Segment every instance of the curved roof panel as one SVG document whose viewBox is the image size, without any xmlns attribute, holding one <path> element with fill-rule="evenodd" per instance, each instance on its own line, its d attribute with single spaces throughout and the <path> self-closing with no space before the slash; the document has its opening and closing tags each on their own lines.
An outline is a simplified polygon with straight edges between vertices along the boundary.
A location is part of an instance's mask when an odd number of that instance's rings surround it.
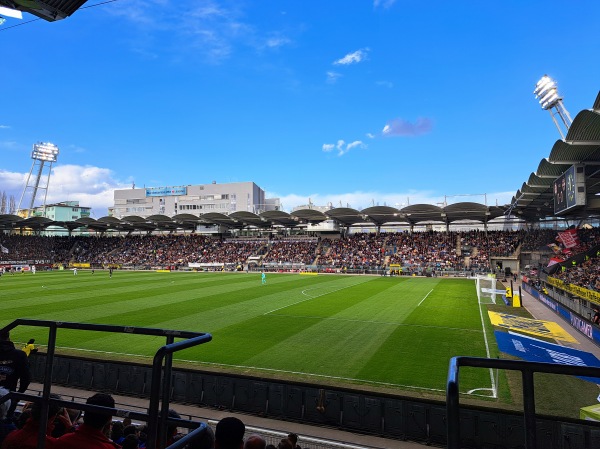
<svg viewBox="0 0 600 449">
<path fill-rule="evenodd" d="M 424 222 L 446 222 L 445 217 L 442 216 L 443 212 L 442 208 L 434 205 L 424 204 L 408 205 L 400 210 L 401 212 L 410 223 L 412 224 Z"/>
<path fill-rule="evenodd" d="M 539 177 L 546 178 L 550 178 L 554 179 L 563 174 L 565 170 L 571 166 L 568 164 L 555 164 L 551 163 L 548 159 L 545 158 L 540 161 L 536 174 Z"/>
<path fill-rule="evenodd" d="M 446 216 L 446 221 L 451 222 L 461 220 L 474 220 L 482 222 L 485 222 L 489 220 L 490 214 L 488 207 L 480 203 L 468 202 L 464 202 L 460 203 L 454 203 L 443 208 L 443 212 Z"/>
<path fill-rule="evenodd" d="M 367 217 L 357 210 L 352 208 L 345 208 L 334 208 L 329 210 L 324 214 L 328 217 L 338 222 L 344 226 L 349 226 L 353 225 L 357 223 L 362 223 L 367 221 Z"/>
<path fill-rule="evenodd" d="M 233 219 L 238 220 L 245 223 L 245 224 L 257 227 L 267 228 L 271 226 L 271 223 L 267 220 L 262 219 L 260 216 L 251 212 L 243 211 L 237 211 L 228 215 Z"/>
<path fill-rule="evenodd" d="M 301 209 L 293 212 L 290 215 L 299 219 L 299 220 L 314 224 L 322 222 L 328 220 L 327 216 L 323 213 L 317 210 L 311 209 Z"/>
<path fill-rule="evenodd" d="M 583 110 L 576 116 L 571 125 L 567 134 L 566 139 L 568 141 L 600 142 L 600 113 L 593 111 Z"/>
<path fill-rule="evenodd" d="M 553 163 L 566 164 L 572 165 L 584 162 L 600 162 L 600 141 L 596 144 L 572 144 L 564 141 L 558 140 L 553 147 L 548 160 Z"/>
<path fill-rule="evenodd" d="M 593 110 L 597 112 L 600 112 L 600 90 L 597 96 L 593 106 Z"/>
<path fill-rule="evenodd" d="M 387 223 L 402 222 L 408 222 L 407 218 L 399 211 L 401 210 L 388 206 L 375 206 L 364 209 L 361 213 L 364 215 L 367 215 L 370 220 L 377 225 L 382 225 Z"/>
<path fill-rule="evenodd" d="M 299 223 L 294 217 L 287 213 L 282 211 L 266 211 L 262 213 L 259 216 L 267 220 L 269 220 L 275 224 L 280 225 L 286 227 L 297 227 Z"/>
</svg>

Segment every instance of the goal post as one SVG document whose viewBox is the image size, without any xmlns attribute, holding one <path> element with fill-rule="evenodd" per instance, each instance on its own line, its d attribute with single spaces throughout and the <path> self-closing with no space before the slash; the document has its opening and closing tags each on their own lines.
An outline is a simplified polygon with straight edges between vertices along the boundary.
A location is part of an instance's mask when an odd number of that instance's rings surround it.
<svg viewBox="0 0 600 449">
<path fill-rule="evenodd" d="M 497 280 L 494 274 L 490 274 L 486 275 L 478 275 L 476 278 L 476 285 L 477 295 L 479 303 L 490 304 L 496 304 L 496 299 L 499 295 L 501 297 L 504 292 L 503 290 L 497 290 Z"/>
</svg>

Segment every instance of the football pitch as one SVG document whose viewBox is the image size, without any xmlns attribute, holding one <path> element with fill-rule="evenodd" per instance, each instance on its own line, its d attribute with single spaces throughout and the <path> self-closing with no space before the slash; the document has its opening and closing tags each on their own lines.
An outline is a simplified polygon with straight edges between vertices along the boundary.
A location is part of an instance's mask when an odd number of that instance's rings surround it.
<svg viewBox="0 0 600 449">
<path fill-rule="evenodd" d="M 202 273 L 114 272 L 112 279 L 104 270 L 80 271 L 76 276 L 70 271 L 29 273 L 3 276 L 0 280 L 1 326 L 22 318 L 159 328 L 211 333 L 212 342 L 175 354 L 174 362 L 201 369 L 215 369 L 248 374 L 339 385 L 360 385 L 395 392 L 410 392 L 444 396 L 449 359 L 459 355 L 494 357 L 498 355 L 486 307 L 478 303 L 474 281 L 463 279 L 331 275 L 267 274 L 267 284 L 262 286 L 260 273 Z M 58 330 L 57 351 L 86 356 L 119 358 L 125 360 L 152 357 L 165 339 L 137 335 Z M 461 392 L 479 397 L 496 398 L 497 381 L 494 373 L 483 369 L 473 369 L 461 375 Z M 12 341 L 23 342 L 33 337 L 42 347 L 47 340 L 47 328 L 19 327 L 12 332 Z"/>
</svg>

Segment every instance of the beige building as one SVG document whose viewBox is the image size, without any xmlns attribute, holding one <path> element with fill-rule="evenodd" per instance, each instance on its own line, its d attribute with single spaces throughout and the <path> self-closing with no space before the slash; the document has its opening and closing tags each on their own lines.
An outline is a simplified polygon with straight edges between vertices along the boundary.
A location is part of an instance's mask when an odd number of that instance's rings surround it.
<svg viewBox="0 0 600 449">
<path fill-rule="evenodd" d="M 264 190 L 252 182 L 229 183 L 219 184 L 214 182 L 210 184 L 179 186 L 133 188 L 114 191 L 114 205 L 110 210 L 108 214 L 120 219 L 124 217 L 133 215 L 143 217 L 148 217 L 154 215 L 164 215 L 170 217 L 180 214 L 189 214 L 199 216 L 203 214 L 215 212 L 225 214 L 241 211 L 245 211 L 259 214 L 268 210 L 280 210 L 280 204 L 279 199 L 266 199 Z"/>
</svg>

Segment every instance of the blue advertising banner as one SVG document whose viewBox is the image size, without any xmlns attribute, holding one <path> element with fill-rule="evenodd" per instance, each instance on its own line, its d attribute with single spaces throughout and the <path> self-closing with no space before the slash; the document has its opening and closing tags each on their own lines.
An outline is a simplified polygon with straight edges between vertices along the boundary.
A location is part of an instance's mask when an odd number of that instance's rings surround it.
<svg viewBox="0 0 600 449">
<path fill-rule="evenodd" d="M 146 197 L 168 196 L 187 195 L 187 186 L 178 186 L 176 187 L 166 187 L 150 188 L 146 188 Z"/>
<path fill-rule="evenodd" d="M 527 361 L 563 364 L 581 366 L 600 367 L 600 361 L 593 354 L 563 346 L 546 342 L 541 340 L 513 333 L 499 331 L 495 331 L 495 335 L 499 350 L 505 353 L 518 357 Z M 579 377 L 593 383 L 600 384 L 600 378 Z"/>
<path fill-rule="evenodd" d="M 551 298 L 545 295 L 529 285 L 530 284 L 523 283 L 523 289 L 528 293 L 569 322 L 573 328 L 577 329 L 582 334 L 584 335 L 589 339 L 600 345 L 600 329 L 592 325 L 590 321 L 584 319 Z"/>
</svg>

